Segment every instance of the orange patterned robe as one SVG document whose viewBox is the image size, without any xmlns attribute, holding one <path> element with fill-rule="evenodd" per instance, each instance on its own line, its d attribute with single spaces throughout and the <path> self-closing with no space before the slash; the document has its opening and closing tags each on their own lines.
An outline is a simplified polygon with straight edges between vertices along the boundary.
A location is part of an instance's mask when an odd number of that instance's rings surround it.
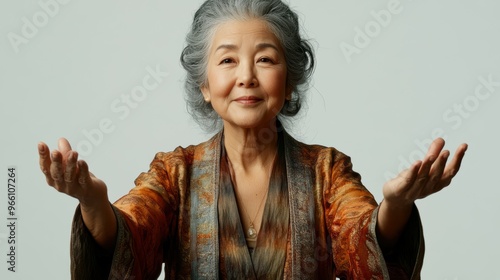
<svg viewBox="0 0 500 280">
<path fill-rule="evenodd" d="M 161 272 L 162 264 L 165 264 L 165 279 L 228 279 L 228 270 L 238 269 L 253 261 L 247 250 L 226 250 L 227 242 L 220 238 L 218 203 L 219 193 L 222 131 L 208 141 L 197 145 L 184 148 L 180 147 L 171 152 L 157 154 L 151 164 L 149 171 L 139 175 L 135 182 L 136 187 L 113 204 L 118 224 L 118 232 L 113 255 L 107 255 L 95 242 L 84 225 L 78 207 L 74 218 L 71 241 L 71 267 L 72 279 L 157 279 Z M 286 165 L 286 175 L 288 202 L 286 208 L 289 226 L 281 274 L 284 279 L 378 279 L 419 279 L 424 253 L 423 233 L 417 209 L 413 209 L 411 217 L 395 249 L 384 256 L 377 242 L 376 230 L 377 204 L 367 189 L 362 185 L 360 176 L 352 170 L 350 158 L 335 149 L 316 145 L 307 145 L 297 141 L 282 131 Z M 238 252 L 234 259 L 237 265 L 222 265 L 221 260 L 228 259 L 219 252 Z M 274 274 L 258 275 L 252 272 L 244 276 L 248 279 L 267 279 Z M 272 246 L 265 251 L 272 255 Z M 267 238 L 273 238 L 272 231 Z"/>
</svg>

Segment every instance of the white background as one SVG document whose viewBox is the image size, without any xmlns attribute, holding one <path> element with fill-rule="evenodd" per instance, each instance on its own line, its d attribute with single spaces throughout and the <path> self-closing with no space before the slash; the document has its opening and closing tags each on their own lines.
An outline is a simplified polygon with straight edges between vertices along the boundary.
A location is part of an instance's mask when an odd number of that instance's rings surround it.
<svg viewBox="0 0 500 280">
<path fill-rule="evenodd" d="M 453 151 L 462 141 L 471 145 L 460 172 L 450 188 L 417 203 L 421 213 L 426 239 L 426 253 L 422 279 L 500 279 L 498 270 L 500 243 L 498 236 L 500 211 L 498 179 L 500 86 L 495 85 L 490 93 L 482 87 L 482 101 L 473 95 L 481 77 L 500 83 L 500 2 L 493 0 L 459 1 L 404 0 L 391 2 L 399 7 L 386 26 L 379 26 L 370 11 L 387 10 L 388 0 L 364 1 L 316 1 L 292 0 L 290 5 L 298 11 L 307 37 L 312 38 L 317 53 L 317 67 L 305 110 L 290 132 L 302 141 L 336 147 L 352 157 L 355 169 L 362 174 L 364 183 L 380 202 L 382 186 L 388 174 L 396 174 L 401 165 L 420 154 L 419 142 L 428 141 L 436 129 L 446 136 L 447 147 Z M 71 221 L 77 201 L 48 187 L 38 167 L 37 143 L 44 140 L 53 149 L 59 137 L 67 137 L 73 145 L 88 148 L 85 158 L 93 172 L 108 184 L 110 200 L 114 201 L 129 190 L 138 174 L 147 170 L 154 153 L 201 142 L 211 136 L 201 131 L 186 112 L 182 84 L 185 73 L 178 61 L 191 18 L 201 1 L 88 1 L 74 0 L 60 5 L 43 23 L 43 10 L 37 0 L 0 2 L 0 115 L 0 178 L 4 178 L 0 190 L 0 279 L 69 279 L 69 242 Z M 18 170 L 17 208 L 17 273 L 7 272 L 7 166 L 16 166 Z M 111 108 L 123 95 L 130 96 L 133 88 L 142 84 L 142 79 L 148 75 L 147 66 L 170 74 L 125 117 Z M 363 30 L 368 26 L 372 36 L 367 44 L 350 56 L 343 53 L 341 43 L 355 46 L 356 28 Z M 113 130 L 89 148 L 84 132 L 94 131 L 105 118 L 111 120 Z M 12 34 L 23 36 L 24 18 L 41 25 L 20 45 L 11 43 Z M 454 111 L 458 104 L 466 107 L 462 115 Z"/>
</svg>

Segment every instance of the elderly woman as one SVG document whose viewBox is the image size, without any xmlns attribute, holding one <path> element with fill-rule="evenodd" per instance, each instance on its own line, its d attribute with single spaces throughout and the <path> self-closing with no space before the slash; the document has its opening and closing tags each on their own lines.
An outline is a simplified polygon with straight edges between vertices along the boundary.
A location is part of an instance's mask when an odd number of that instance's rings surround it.
<svg viewBox="0 0 500 280">
<path fill-rule="evenodd" d="M 419 279 L 423 258 L 424 244 L 420 220 L 414 201 L 436 192 L 449 184 L 458 170 L 467 146 L 461 144 L 450 164 L 446 165 L 449 152 L 443 149 L 444 141 L 436 138 L 426 156 L 383 187 L 384 200 L 379 206 L 353 170 L 349 157 L 333 148 L 304 144 L 293 139 L 284 129 L 285 120 L 299 111 L 302 97 L 314 65 L 313 48 L 300 36 L 297 15 L 281 0 L 207 0 L 196 13 L 181 58 L 182 64 L 187 71 L 186 87 L 189 110 L 202 127 L 219 131 L 209 140 L 200 144 L 156 155 L 148 172 L 139 175 L 132 190 L 112 205 L 108 201 L 106 184 L 90 173 L 87 165 L 64 139 L 59 140 L 59 149 L 51 152 L 45 143 L 39 143 L 40 165 L 49 185 L 79 200 L 73 224 L 71 243 L 72 279 L 157 279 L 164 263 L 166 279 L 334 279 Z"/>
</svg>

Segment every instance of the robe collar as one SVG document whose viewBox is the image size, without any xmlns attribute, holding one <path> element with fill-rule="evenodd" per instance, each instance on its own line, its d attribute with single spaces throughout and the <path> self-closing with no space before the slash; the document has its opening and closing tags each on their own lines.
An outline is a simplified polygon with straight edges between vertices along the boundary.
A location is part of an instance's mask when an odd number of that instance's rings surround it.
<svg viewBox="0 0 500 280">
<path fill-rule="evenodd" d="M 219 234 L 217 204 L 219 193 L 220 168 L 222 132 L 218 132 L 211 140 L 201 144 L 195 152 L 190 182 L 190 201 L 191 207 L 190 214 L 191 279 L 219 279 Z M 294 139 L 283 130 L 284 140 L 290 214 L 290 243 L 287 247 L 286 268 L 284 275 L 284 279 L 303 279 L 313 275 L 315 270 L 314 247 L 316 243 L 314 213 L 313 175 L 310 167 L 305 165 L 301 160 L 303 149 L 302 144 Z"/>
</svg>

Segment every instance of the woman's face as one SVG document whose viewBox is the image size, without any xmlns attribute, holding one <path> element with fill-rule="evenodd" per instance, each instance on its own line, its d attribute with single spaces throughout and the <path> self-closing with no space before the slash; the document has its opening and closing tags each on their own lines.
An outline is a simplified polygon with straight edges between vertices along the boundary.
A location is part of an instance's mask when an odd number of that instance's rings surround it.
<svg viewBox="0 0 500 280">
<path fill-rule="evenodd" d="M 215 110 L 223 120 L 225 125 L 229 124 L 244 128 L 256 128 L 269 125 L 272 120 L 277 116 L 283 106 L 285 99 L 291 94 L 286 85 L 286 77 L 287 73 L 285 57 L 279 41 L 269 29 L 264 21 L 256 19 L 242 21 L 228 21 L 219 25 L 215 34 L 209 51 L 207 83 L 201 89 L 206 101 L 210 102 Z"/>
</svg>

